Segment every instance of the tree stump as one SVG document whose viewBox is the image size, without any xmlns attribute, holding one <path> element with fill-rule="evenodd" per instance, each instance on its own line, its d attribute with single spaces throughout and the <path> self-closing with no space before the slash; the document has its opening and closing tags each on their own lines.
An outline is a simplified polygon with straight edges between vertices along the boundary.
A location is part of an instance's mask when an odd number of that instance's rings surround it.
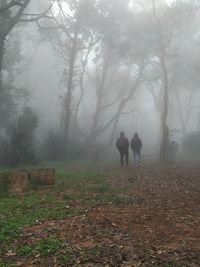
<svg viewBox="0 0 200 267">
<path fill-rule="evenodd" d="M 5 194 L 9 193 L 10 187 L 10 173 L 0 173 L 0 192 L 1 194 Z"/>
<path fill-rule="evenodd" d="M 23 171 L 17 170 L 19 171 L 13 171 L 13 172 L 8 174 L 8 177 L 10 185 L 10 193 L 19 194 L 21 194 L 27 191 L 28 189 L 28 175 L 27 171 Z"/>
<path fill-rule="evenodd" d="M 41 170 L 41 184 L 44 185 L 55 185 L 55 169 L 43 169 L 45 170 Z"/>
<path fill-rule="evenodd" d="M 41 169 L 37 170 L 32 170 L 30 173 L 30 178 L 38 184 L 41 185 L 55 185 L 55 169 Z"/>
</svg>

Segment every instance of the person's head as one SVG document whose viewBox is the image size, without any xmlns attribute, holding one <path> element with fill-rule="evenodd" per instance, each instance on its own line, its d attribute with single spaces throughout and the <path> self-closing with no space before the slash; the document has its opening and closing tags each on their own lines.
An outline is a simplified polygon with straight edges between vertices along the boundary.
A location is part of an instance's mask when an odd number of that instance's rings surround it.
<svg viewBox="0 0 200 267">
<path fill-rule="evenodd" d="M 125 136 L 124 132 L 121 132 L 120 135 L 120 137 L 124 137 Z"/>
<path fill-rule="evenodd" d="M 135 133 L 134 136 L 134 138 L 139 138 L 139 137 L 138 133 Z"/>
</svg>

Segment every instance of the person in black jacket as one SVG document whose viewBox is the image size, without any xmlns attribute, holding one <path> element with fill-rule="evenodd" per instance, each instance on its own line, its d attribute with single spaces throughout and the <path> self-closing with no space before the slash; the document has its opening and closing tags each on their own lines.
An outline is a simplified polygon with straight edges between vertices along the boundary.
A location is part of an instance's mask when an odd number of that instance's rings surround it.
<svg viewBox="0 0 200 267">
<path fill-rule="evenodd" d="M 117 139 L 116 146 L 120 154 L 120 158 L 121 166 L 125 165 L 124 164 L 124 156 L 125 158 L 127 167 L 129 164 L 129 141 L 127 137 L 125 136 L 124 132 L 121 132 L 120 135 L 121 136 Z"/>
<path fill-rule="evenodd" d="M 133 153 L 134 163 L 137 164 L 141 162 L 141 156 L 142 142 L 140 138 L 139 137 L 138 133 L 135 133 L 135 134 L 131 141 L 131 147 L 133 151 Z"/>
</svg>

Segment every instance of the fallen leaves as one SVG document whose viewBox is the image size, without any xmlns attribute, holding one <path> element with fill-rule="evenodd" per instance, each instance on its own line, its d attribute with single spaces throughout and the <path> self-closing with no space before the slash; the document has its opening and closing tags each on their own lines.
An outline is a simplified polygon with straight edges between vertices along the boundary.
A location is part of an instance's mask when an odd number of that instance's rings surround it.
<svg viewBox="0 0 200 267">
<path fill-rule="evenodd" d="M 67 210 L 74 207 L 79 209 L 80 214 L 76 215 L 60 220 L 56 219 L 52 220 L 35 220 L 33 225 L 22 228 L 20 235 L 15 241 L 13 246 L 28 244 L 35 246 L 41 241 L 52 235 L 61 243 L 53 254 L 41 255 L 41 253 L 34 255 L 34 260 L 32 256 L 28 256 L 25 263 L 14 250 L 7 251 L 3 256 L 9 259 L 16 259 L 16 266 L 72 266 L 76 267 L 80 266 L 95 267 L 149 267 L 158 265 L 161 266 L 190 266 L 198 267 L 200 260 L 200 234 L 198 228 L 200 221 L 200 212 L 199 208 L 200 194 L 200 170 L 198 167 L 194 168 L 182 167 L 149 166 L 137 169 L 137 174 L 134 169 L 121 170 L 117 177 L 109 176 L 108 182 L 116 191 L 115 195 L 120 195 L 120 198 L 126 200 L 122 203 L 116 203 L 110 200 L 105 204 L 96 204 L 89 206 L 79 198 L 79 194 L 76 190 L 76 199 L 63 205 L 63 209 Z M 91 192 L 91 199 L 98 197 L 99 194 Z M 102 197 L 105 197 L 102 192 Z"/>
</svg>

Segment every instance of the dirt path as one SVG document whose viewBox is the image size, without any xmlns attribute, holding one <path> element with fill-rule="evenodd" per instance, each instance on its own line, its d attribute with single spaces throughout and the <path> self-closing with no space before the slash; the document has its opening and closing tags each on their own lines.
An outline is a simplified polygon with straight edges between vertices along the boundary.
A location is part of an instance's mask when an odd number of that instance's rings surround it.
<svg viewBox="0 0 200 267">
<path fill-rule="evenodd" d="M 131 190 L 118 193 L 128 200 L 125 204 L 120 204 L 112 203 L 95 205 L 94 207 L 87 207 L 82 204 L 81 207 L 84 211 L 82 214 L 62 220 L 55 220 L 41 221 L 30 227 L 24 227 L 21 232 L 21 237 L 16 240 L 16 244 L 33 244 L 46 237 L 53 231 L 55 235 L 63 244 L 59 251 L 59 255 L 49 255 L 45 258 L 38 255 L 23 259 L 19 257 L 17 260 L 19 266 L 108 266 L 106 267 L 129 266 L 147 267 L 156 266 L 166 267 L 179 266 L 200 266 L 200 190 L 200 168 L 196 167 L 171 167 L 147 166 L 136 170 L 132 168 L 119 170 L 120 174 L 116 177 L 112 175 L 107 176 L 107 181 L 110 185 L 118 187 L 126 185 L 131 187 Z M 58 256 L 63 255 L 63 258 Z"/>
</svg>

